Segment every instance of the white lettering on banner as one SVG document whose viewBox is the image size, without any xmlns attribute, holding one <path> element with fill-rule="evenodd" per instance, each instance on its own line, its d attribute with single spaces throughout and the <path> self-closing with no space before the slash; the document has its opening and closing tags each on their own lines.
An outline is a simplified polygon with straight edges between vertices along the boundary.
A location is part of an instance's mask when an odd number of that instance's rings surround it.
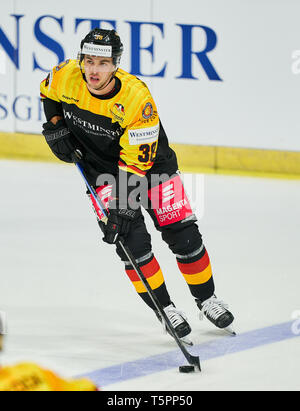
<svg viewBox="0 0 300 411">
<path fill-rule="evenodd" d="M 147 143 L 151 143 L 157 140 L 158 139 L 159 131 L 159 123 L 158 125 L 151 127 L 143 129 L 128 130 L 129 140 L 129 144 L 132 145 L 137 145 Z"/>
<path fill-rule="evenodd" d="M 103 57 L 112 57 L 112 46 L 105 46 L 95 45 L 87 43 L 84 43 L 82 50 L 82 53 L 85 54 Z"/>
</svg>

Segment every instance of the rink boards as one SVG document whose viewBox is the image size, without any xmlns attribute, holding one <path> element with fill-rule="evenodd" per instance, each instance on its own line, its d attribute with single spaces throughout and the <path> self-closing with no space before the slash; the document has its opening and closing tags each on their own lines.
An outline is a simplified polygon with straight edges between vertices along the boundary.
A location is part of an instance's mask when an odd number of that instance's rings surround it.
<svg viewBox="0 0 300 411">
<path fill-rule="evenodd" d="M 294 151 L 287 151 L 214 146 L 209 146 L 186 144 L 171 144 L 172 148 L 176 151 L 178 157 L 180 169 L 184 172 L 198 172 L 249 175 L 267 176 L 285 178 L 300 179 L 300 152 Z M 36 161 L 59 162 L 51 152 L 42 136 L 37 134 L 7 133 L 0 133 L 0 158 L 5 159 L 12 159 Z"/>
</svg>

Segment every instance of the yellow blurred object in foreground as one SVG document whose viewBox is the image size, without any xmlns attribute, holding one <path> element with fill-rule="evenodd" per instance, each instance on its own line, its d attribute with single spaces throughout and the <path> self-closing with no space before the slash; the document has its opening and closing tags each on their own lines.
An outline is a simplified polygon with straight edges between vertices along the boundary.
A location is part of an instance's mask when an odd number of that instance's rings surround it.
<svg viewBox="0 0 300 411">
<path fill-rule="evenodd" d="M 66 380 L 59 377 L 51 371 L 44 369 L 33 363 L 21 363 L 16 365 L 0 368 L 0 391 L 98 391 L 97 387 L 90 380 L 85 378 L 79 379 L 74 379 Z M 1 338 L 0 343 L 1 345 Z"/>
</svg>

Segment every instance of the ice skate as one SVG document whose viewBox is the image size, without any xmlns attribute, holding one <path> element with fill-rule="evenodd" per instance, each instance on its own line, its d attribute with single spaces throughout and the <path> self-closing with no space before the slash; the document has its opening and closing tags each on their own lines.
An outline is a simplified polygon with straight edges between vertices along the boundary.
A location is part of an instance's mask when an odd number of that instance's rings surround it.
<svg viewBox="0 0 300 411">
<path fill-rule="evenodd" d="M 200 320 L 202 320 L 204 316 L 210 321 L 217 327 L 224 330 L 232 335 L 236 335 L 236 334 L 232 326 L 234 320 L 234 316 L 232 314 L 228 309 L 228 305 L 222 301 L 218 299 L 214 294 L 213 296 L 206 300 L 202 302 L 201 300 L 196 300 L 198 306 L 200 310 Z"/>
<path fill-rule="evenodd" d="M 193 345 L 192 341 L 188 338 L 187 337 L 191 332 L 191 328 L 187 321 L 187 317 L 186 316 L 183 312 L 178 310 L 172 302 L 170 305 L 164 308 L 164 310 L 170 321 L 178 337 L 183 343 L 188 345 L 191 346 Z M 164 328 L 164 330 L 170 334 L 165 323 L 161 318 L 161 317 L 158 312 L 156 314 L 159 319 L 163 324 Z"/>
</svg>

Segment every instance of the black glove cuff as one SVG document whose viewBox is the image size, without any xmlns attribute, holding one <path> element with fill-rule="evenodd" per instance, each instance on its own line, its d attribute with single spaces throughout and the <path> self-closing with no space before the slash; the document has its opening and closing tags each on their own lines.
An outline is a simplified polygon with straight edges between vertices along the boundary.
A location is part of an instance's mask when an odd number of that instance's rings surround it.
<svg viewBox="0 0 300 411">
<path fill-rule="evenodd" d="M 109 209 L 110 213 L 110 214 L 115 215 L 124 219 L 131 220 L 131 221 L 135 219 L 137 213 L 135 210 L 129 209 L 124 209 L 120 208 L 122 209 Z"/>
<path fill-rule="evenodd" d="M 46 140 L 48 143 L 52 143 L 59 140 L 64 139 L 65 137 L 70 135 L 70 130 L 69 132 L 68 128 L 64 127 L 64 128 L 55 129 L 51 130 L 44 130 L 43 133 L 44 137 L 45 135 Z"/>
<path fill-rule="evenodd" d="M 78 142 L 68 128 L 64 120 L 60 119 L 55 125 L 50 121 L 43 124 L 43 134 L 45 137 L 47 143 L 54 154 L 61 160 L 69 163 L 74 162 L 80 161 L 83 157 L 83 151 L 80 146 Z"/>
</svg>

